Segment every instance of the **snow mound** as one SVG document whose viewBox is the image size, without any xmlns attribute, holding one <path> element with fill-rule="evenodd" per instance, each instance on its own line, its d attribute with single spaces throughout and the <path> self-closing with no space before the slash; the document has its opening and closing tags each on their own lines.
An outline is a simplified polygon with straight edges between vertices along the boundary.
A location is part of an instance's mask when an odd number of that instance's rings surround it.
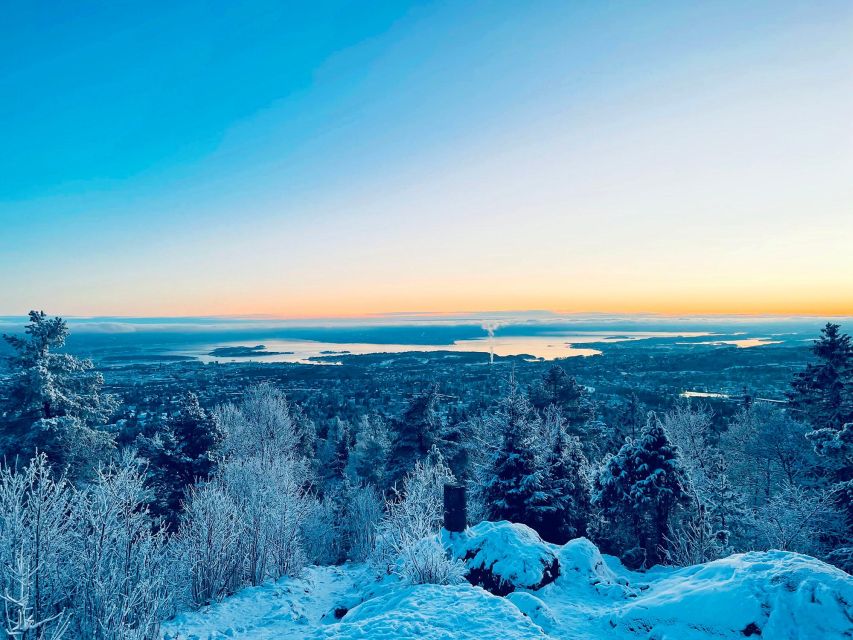
<svg viewBox="0 0 853 640">
<path fill-rule="evenodd" d="M 550 608 L 540 599 L 531 593 L 522 591 L 516 591 L 507 595 L 506 599 L 513 603 L 523 614 L 529 618 L 537 625 L 547 632 L 553 629 L 558 625 L 556 619 Z"/>
<path fill-rule="evenodd" d="M 568 542 L 557 550 L 557 555 L 560 565 L 560 576 L 557 583 L 562 584 L 580 579 L 594 586 L 599 585 L 610 585 L 619 584 L 619 578 L 607 565 L 602 555 L 596 546 L 586 538 L 578 538 Z"/>
<path fill-rule="evenodd" d="M 495 522 L 483 522 L 460 533 L 442 532 L 442 541 L 453 557 L 460 559 L 466 564 L 468 582 L 482 587 L 497 595 L 505 595 L 517 589 L 536 590 L 554 581 L 559 573 L 559 563 L 554 546 L 544 542 L 534 530 L 522 524 L 499 521 Z"/>
<path fill-rule="evenodd" d="M 316 638 L 392 640 L 408 639 L 441 640 L 480 640 L 503 639 L 522 640 L 547 638 L 543 631 L 516 607 L 505 599 L 491 595 L 483 589 L 466 585 L 456 586 L 419 585 L 406 587 L 364 602 L 345 615 L 340 623 L 322 628 Z"/>
<path fill-rule="evenodd" d="M 731 638 L 756 637 L 791 640 L 820 640 L 853 638 L 853 578 L 842 571 L 808 556 L 788 552 L 773 551 L 738 554 L 705 564 L 674 570 L 661 570 L 649 582 L 648 591 L 622 608 L 610 618 L 611 626 L 634 632 L 648 633 L 652 637 L 672 637 L 681 639 L 717 637 Z"/>
</svg>

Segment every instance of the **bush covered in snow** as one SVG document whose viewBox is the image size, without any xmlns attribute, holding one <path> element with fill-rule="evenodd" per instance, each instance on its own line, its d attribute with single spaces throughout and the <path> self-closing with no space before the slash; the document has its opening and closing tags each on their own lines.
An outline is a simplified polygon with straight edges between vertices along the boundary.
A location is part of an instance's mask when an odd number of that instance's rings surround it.
<svg viewBox="0 0 853 640">
<path fill-rule="evenodd" d="M 504 595 L 518 589 L 538 589 L 555 580 L 559 574 L 559 562 L 553 545 L 543 542 L 534 530 L 522 524 L 502 522 L 483 522 L 460 533 L 442 532 L 442 539 L 452 556 L 464 563 L 466 576 L 469 581 L 499 595 Z"/>
</svg>

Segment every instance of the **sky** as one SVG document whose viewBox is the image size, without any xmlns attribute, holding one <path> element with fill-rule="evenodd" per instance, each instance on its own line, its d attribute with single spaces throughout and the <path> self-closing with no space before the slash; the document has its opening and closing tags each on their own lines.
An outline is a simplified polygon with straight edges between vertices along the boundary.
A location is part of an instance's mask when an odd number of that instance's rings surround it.
<svg viewBox="0 0 853 640">
<path fill-rule="evenodd" d="M 264 314 L 285 317 L 354 316 L 379 313 L 549 310 L 558 312 L 853 315 L 853 5 L 849 2 L 547 2 L 318 2 L 10 2 L 0 4 L 0 314 L 22 314 L 32 307 L 66 315 L 171 316 Z"/>
</svg>

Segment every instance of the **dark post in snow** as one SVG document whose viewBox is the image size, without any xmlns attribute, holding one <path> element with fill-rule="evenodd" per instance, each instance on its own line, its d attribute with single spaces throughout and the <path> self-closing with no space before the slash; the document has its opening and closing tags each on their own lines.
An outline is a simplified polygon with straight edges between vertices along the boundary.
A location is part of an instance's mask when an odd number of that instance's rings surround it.
<svg viewBox="0 0 853 640">
<path fill-rule="evenodd" d="M 466 490 L 464 485 L 445 484 L 443 496 L 444 498 L 444 528 L 450 532 L 460 532 L 464 531 L 467 525 Z"/>
</svg>

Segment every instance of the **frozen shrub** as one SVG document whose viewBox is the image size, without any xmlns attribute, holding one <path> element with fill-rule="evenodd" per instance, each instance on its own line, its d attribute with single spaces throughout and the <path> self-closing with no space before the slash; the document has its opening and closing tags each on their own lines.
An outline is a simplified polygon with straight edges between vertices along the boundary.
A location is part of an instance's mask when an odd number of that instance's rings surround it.
<svg viewBox="0 0 853 640">
<path fill-rule="evenodd" d="M 402 489 L 394 491 L 393 496 L 386 501 L 386 515 L 378 525 L 376 543 L 370 561 L 376 571 L 380 573 L 396 573 L 407 580 L 420 583 L 429 581 L 430 576 L 451 576 L 455 570 L 451 567 L 439 568 L 433 566 L 439 561 L 438 554 L 450 565 L 454 562 L 447 558 L 439 545 L 440 554 L 424 545 L 423 539 L 435 537 L 441 528 L 443 516 L 443 485 L 453 480 L 453 476 L 437 449 L 433 448 L 426 460 L 417 462 L 414 468 L 404 479 Z"/>
<path fill-rule="evenodd" d="M 220 482 L 211 483 L 191 488 L 177 537 L 178 553 L 184 564 L 191 603 L 197 606 L 216 601 L 233 592 L 240 586 L 242 565 L 240 554 L 240 537 L 242 530 L 239 511 L 236 504 Z"/>
<path fill-rule="evenodd" d="M 98 470 L 93 484 L 78 495 L 72 515 L 76 536 L 72 560 L 75 581 L 73 626 L 79 636 L 96 640 L 144 640 L 157 636 L 160 620 L 164 618 L 171 605 L 166 581 L 165 560 L 165 531 L 154 528 L 145 503 L 145 469 L 128 453 L 117 462 Z"/>
</svg>

